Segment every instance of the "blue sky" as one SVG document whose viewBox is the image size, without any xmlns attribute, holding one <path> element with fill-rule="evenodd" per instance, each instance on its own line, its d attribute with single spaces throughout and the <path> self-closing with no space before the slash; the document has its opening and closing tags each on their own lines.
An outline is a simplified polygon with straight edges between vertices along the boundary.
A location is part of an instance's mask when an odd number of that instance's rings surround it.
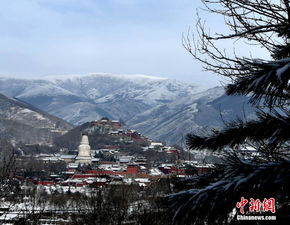
<svg viewBox="0 0 290 225">
<path fill-rule="evenodd" d="M 218 84 L 218 76 L 202 72 L 201 65 L 193 60 L 183 47 L 181 42 L 182 32 L 186 33 L 189 28 L 194 29 L 195 19 L 195 9 L 200 6 L 199 0 L 12 0 L 0 0 L 0 74 L 14 76 L 36 76 L 66 74 L 83 74 L 97 72 L 103 72 L 127 74 L 144 74 L 168 77 L 209 87 Z M 213 18 L 208 18 L 209 26 L 222 27 L 222 21 L 218 22 Z"/>
</svg>

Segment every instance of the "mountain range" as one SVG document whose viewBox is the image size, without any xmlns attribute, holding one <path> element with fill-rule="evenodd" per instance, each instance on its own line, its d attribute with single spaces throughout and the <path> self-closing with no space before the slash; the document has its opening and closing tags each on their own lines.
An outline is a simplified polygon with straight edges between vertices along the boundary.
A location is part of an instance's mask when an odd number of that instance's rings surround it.
<svg viewBox="0 0 290 225">
<path fill-rule="evenodd" d="M 3 138 L 13 142 L 11 143 L 35 144 L 52 145 L 54 138 L 62 135 L 72 128 L 73 126 L 65 121 L 53 116 L 19 100 L 13 98 L 9 98 L 1 94 L 0 95 L 0 138 Z"/>
<path fill-rule="evenodd" d="M 237 117 L 243 117 L 244 113 L 248 115 L 252 114 L 254 110 L 246 104 L 247 98 L 238 96 L 236 97 L 226 96 L 222 87 L 217 87 L 207 90 L 203 90 L 195 85 L 185 83 L 175 80 L 164 78 L 141 75 L 124 75 L 106 74 L 103 73 L 99 74 L 66 76 L 53 76 L 29 79 L 0 77 L 0 93 L 18 99 L 44 111 L 76 125 L 79 125 L 85 122 L 107 117 L 111 119 L 122 119 L 129 128 L 135 129 L 155 140 L 160 140 L 172 144 L 182 144 L 186 134 L 197 129 L 209 127 L 219 127 L 223 126 L 223 118 L 226 120 L 231 120 Z"/>
</svg>

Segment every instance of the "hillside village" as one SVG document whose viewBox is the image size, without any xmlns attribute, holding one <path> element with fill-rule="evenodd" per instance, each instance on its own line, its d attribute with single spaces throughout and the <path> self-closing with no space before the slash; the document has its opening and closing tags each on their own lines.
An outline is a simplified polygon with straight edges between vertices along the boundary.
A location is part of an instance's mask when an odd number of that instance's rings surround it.
<svg viewBox="0 0 290 225">
<path fill-rule="evenodd" d="M 169 146 L 164 143 L 151 140 L 137 131 L 126 128 L 120 121 L 103 118 L 74 128 L 61 136 L 55 143 L 53 153 L 43 153 L 41 146 L 28 144 L 25 146 L 26 150 L 18 149 L 17 154 L 8 155 L 3 160 L 3 178 L 7 177 L 7 184 L 1 186 L 6 194 L 2 196 L 2 203 L 0 203 L 0 223 L 9 224 L 16 224 L 26 219 L 29 223 L 37 221 L 37 224 L 79 224 L 77 220 L 87 218 L 87 215 L 92 216 L 91 221 L 95 220 L 96 215 L 103 219 L 109 220 L 108 224 L 117 224 L 116 220 L 124 221 L 129 224 L 134 224 L 146 214 L 148 222 L 158 219 L 166 222 L 166 217 L 157 216 L 165 212 L 166 206 L 158 202 L 161 197 L 180 189 L 173 183 L 192 177 L 210 172 L 214 169 L 214 165 L 186 159 L 184 155 L 188 153 L 177 146 Z M 98 200 L 86 202 L 87 197 L 93 199 L 99 196 Z M 39 152 L 27 151 L 35 148 L 39 148 Z M 150 215 L 157 212 L 156 217 Z M 112 213 L 111 218 L 106 215 Z M 121 219 L 117 216 L 121 213 Z M 99 224 L 105 224 L 104 220 Z M 13 164 L 13 168 L 8 167 Z"/>
<path fill-rule="evenodd" d="M 213 164 L 200 164 L 195 161 L 181 160 L 182 150 L 172 146 L 168 146 L 161 142 L 155 142 L 134 130 L 124 128 L 120 121 L 104 118 L 101 120 L 93 121 L 88 124 L 88 127 L 81 132 L 79 144 L 77 149 L 70 149 L 62 148 L 60 153 L 28 155 L 22 156 L 17 159 L 20 162 L 33 157 L 34 160 L 46 164 L 62 165 L 62 169 L 57 173 L 47 171 L 43 173 L 36 173 L 39 171 L 31 171 L 30 173 L 18 172 L 16 178 L 20 180 L 35 184 L 49 187 L 54 186 L 64 190 L 70 187 L 71 191 L 74 188 L 85 192 L 85 187 L 119 184 L 137 184 L 140 186 L 147 186 L 160 179 L 172 176 L 182 177 L 191 176 L 209 171 L 213 168 Z M 109 135 L 112 139 L 112 143 L 96 149 L 91 148 L 90 143 L 93 136 L 96 132 L 102 135 Z M 159 158 L 152 161 L 145 156 L 148 151 L 150 156 L 159 154 Z M 131 148 L 132 144 L 136 149 L 129 151 L 121 145 L 125 144 Z"/>
</svg>

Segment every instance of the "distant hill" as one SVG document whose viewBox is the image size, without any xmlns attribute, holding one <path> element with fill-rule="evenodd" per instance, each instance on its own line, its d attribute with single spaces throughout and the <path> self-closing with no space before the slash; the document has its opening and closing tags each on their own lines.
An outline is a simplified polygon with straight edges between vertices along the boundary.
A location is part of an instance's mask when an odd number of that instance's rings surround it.
<svg viewBox="0 0 290 225">
<path fill-rule="evenodd" d="M 22 100 L 48 113 L 63 119 L 73 124 L 78 125 L 105 117 L 118 120 L 122 119 L 129 128 L 135 129 L 149 137 L 155 140 L 165 141 L 170 144 L 174 144 L 183 145 L 186 134 L 197 129 L 209 127 L 223 127 L 223 119 L 229 121 L 238 117 L 243 117 L 244 113 L 252 117 L 254 109 L 246 104 L 247 98 L 243 96 L 234 97 L 225 95 L 223 87 L 218 87 L 207 90 L 202 90 L 193 84 L 189 84 L 171 79 L 141 75 L 120 75 L 99 73 L 88 75 L 47 77 L 34 79 L 6 78 L 0 78 L 0 91 L 6 95 Z"/>
<path fill-rule="evenodd" d="M 6 139 L 14 143 L 31 144 L 36 144 L 51 145 L 54 138 L 61 135 L 74 127 L 72 125 L 65 121 L 40 110 L 26 103 L 16 99 L 7 97 L 1 94 L 0 95 L 0 136 L 2 139 Z"/>
<path fill-rule="evenodd" d="M 153 77 L 142 75 L 131 76 L 107 74 L 91 74 L 93 75 L 73 76 L 60 76 L 37 79 L 0 78 L 0 92 L 11 97 L 15 97 L 31 104 L 40 109 L 74 124 L 78 125 L 104 117 L 112 119 L 122 119 L 126 121 L 138 114 L 157 106 L 169 103 L 181 97 L 191 96 L 199 91 L 199 88 L 191 84 L 187 84 L 174 80 L 163 78 Z"/>
<path fill-rule="evenodd" d="M 255 109 L 250 106 L 247 102 L 248 101 L 247 97 L 241 96 L 226 96 L 223 87 L 217 87 L 210 89 L 191 96 L 184 97 L 167 104 L 155 107 L 143 113 L 137 115 L 125 123 L 133 129 L 140 130 L 145 135 L 151 137 L 155 137 L 156 140 L 161 140 L 171 144 L 177 144 L 182 146 L 185 142 L 186 133 L 187 134 L 194 131 L 201 130 L 207 131 L 213 128 L 220 128 L 225 126 L 224 122 L 230 122 L 238 118 L 245 119 L 244 117 L 253 118 Z"/>
</svg>

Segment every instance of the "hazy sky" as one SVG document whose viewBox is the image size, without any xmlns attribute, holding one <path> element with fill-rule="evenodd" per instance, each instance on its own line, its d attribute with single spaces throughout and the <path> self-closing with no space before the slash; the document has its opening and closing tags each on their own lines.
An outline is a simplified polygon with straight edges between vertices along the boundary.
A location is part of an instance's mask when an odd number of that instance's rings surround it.
<svg viewBox="0 0 290 225">
<path fill-rule="evenodd" d="M 217 85 L 217 76 L 202 72 L 200 64 L 194 61 L 182 46 L 181 39 L 183 32 L 187 32 L 188 28 L 194 29 L 195 19 L 195 9 L 200 6 L 199 0 L 0 0 L 0 75 L 35 76 L 66 74 L 83 74 L 95 72 L 105 72 L 127 74 L 144 74 L 169 77 L 206 86 L 212 86 Z M 218 22 L 213 18 L 208 18 L 209 26 L 222 27 L 222 23 Z"/>
</svg>

